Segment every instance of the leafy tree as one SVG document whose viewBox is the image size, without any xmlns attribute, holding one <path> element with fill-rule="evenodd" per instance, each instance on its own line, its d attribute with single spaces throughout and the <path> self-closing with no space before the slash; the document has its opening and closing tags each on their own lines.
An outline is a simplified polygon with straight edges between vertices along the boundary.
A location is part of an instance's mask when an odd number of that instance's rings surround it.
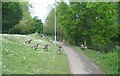
<svg viewBox="0 0 120 76">
<path fill-rule="evenodd" d="M 23 11 L 23 17 L 21 21 L 20 20 L 19 24 L 15 25 L 15 26 L 12 31 L 12 33 L 26 34 L 34 33 L 35 32 L 35 28 L 33 22 L 33 20 L 30 14 L 29 8 L 30 9 L 32 6 L 28 4 L 30 3 L 26 2 L 20 2 L 21 7 Z"/>
<path fill-rule="evenodd" d="M 81 2 L 83 3 L 71 2 L 70 1 L 69 5 L 65 3 L 61 2 L 58 6 L 57 10 L 58 9 L 59 11 L 57 12 L 58 18 L 59 16 L 58 20 L 63 27 L 64 29 L 64 33 L 70 43 L 75 44 L 79 44 L 84 43 L 85 46 L 87 43 L 91 43 L 91 45 L 97 46 L 99 47 L 95 49 L 104 50 L 109 50 L 107 49 L 98 49 L 100 48 L 108 46 L 111 42 L 111 39 L 117 35 L 118 33 L 118 27 L 119 27 L 117 23 L 118 23 L 117 20 L 117 3 L 107 2 L 109 3 L 98 3 L 100 2 L 93 3 Z M 89 46 L 91 47 L 90 44 Z M 92 48 L 94 48 L 93 46 Z"/>
<path fill-rule="evenodd" d="M 19 3 L 20 2 L 3 2 L 2 5 L 2 33 L 9 33 L 14 26 L 18 23 L 20 23 L 18 22 L 22 19 L 23 15 L 22 12 L 23 12 Z"/>
<path fill-rule="evenodd" d="M 73 39 L 69 37 L 71 36 L 72 37 L 71 35 L 73 34 L 68 34 L 68 31 L 69 33 L 71 28 L 66 25 L 69 25 L 70 27 L 70 21 L 68 21 L 70 18 L 69 19 L 70 15 L 70 11 L 69 13 L 70 8 L 69 7 L 66 3 L 62 2 L 58 4 L 57 9 L 57 21 L 58 23 L 56 24 L 59 24 L 61 28 L 62 33 L 65 39 L 67 37 L 69 41 L 74 41 L 69 39 Z"/>
<path fill-rule="evenodd" d="M 51 36 L 52 36 L 56 33 L 54 31 L 55 29 L 54 23 L 55 23 L 54 15 L 55 15 L 54 9 L 51 9 L 51 10 L 48 16 L 44 27 L 45 27 L 44 30 L 45 28 L 45 33 Z M 56 23 L 57 21 L 56 26 L 56 30 L 57 40 L 62 40 L 63 34 L 63 30 L 62 26 L 59 21 L 59 15 L 57 15 L 59 13 L 57 12 L 58 10 L 56 6 L 56 11 L 57 9 L 56 13 L 57 11 L 56 15 Z M 55 4 L 58 5 L 60 3 Z"/>
<path fill-rule="evenodd" d="M 45 33 L 47 34 L 54 35 L 54 9 L 52 9 L 49 14 L 46 21 L 45 26 L 46 26 L 45 29 Z"/>
<path fill-rule="evenodd" d="M 90 22 L 89 20 L 89 24 L 91 29 L 91 36 L 92 40 L 95 44 L 96 45 L 97 45 L 99 50 L 110 50 L 111 46 L 111 45 L 109 47 L 109 43 L 110 45 L 111 43 L 111 39 L 117 35 L 118 31 L 117 12 L 117 3 L 107 2 L 109 3 L 89 3 L 88 2 L 87 7 L 89 10 L 93 10 L 94 12 L 91 13 L 93 17 L 93 20 L 92 18 Z M 105 49 L 100 49 L 103 47 Z"/>
<path fill-rule="evenodd" d="M 2 33 L 2 2 L 0 2 L 0 33 Z"/>
<path fill-rule="evenodd" d="M 39 20 L 37 16 L 36 15 L 33 19 L 33 26 L 35 27 L 35 31 L 39 33 L 43 33 L 43 24 L 40 18 Z"/>
</svg>

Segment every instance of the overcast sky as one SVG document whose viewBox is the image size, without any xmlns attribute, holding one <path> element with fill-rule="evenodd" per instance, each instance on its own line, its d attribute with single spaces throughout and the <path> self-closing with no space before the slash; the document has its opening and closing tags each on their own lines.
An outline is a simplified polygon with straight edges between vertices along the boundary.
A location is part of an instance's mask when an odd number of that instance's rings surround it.
<svg viewBox="0 0 120 76">
<path fill-rule="evenodd" d="M 34 8 L 30 11 L 32 11 L 32 16 L 34 16 L 32 17 L 37 16 L 41 19 L 42 19 L 43 23 L 44 21 L 44 20 L 50 10 L 50 9 L 55 2 L 54 0 L 29 0 L 29 4 L 33 4 L 32 5 Z"/>
<path fill-rule="evenodd" d="M 34 17 L 34 16 L 38 16 L 40 19 L 42 19 L 42 22 L 44 22 L 44 20 L 46 17 L 51 8 L 50 10 L 55 2 L 55 0 L 28 0 L 29 1 L 29 4 L 32 4 L 32 5 L 34 8 L 31 10 L 32 11 L 32 14 L 31 14 Z M 118 0 L 101 0 L 101 1 L 105 1 L 106 2 L 106 1 L 118 1 Z M 75 2 L 81 2 L 82 0 L 74 0 Z M 90 0 L 94 2 L 95 0 Z M 68 0 L 65 0 L 66 3 Z M 56 1 L 60 1 L 60 0 L 56 0 Z M 100 0 L 98 0 L 99 2 Z M 84 0 L 85 1 L 85 0 Z M 97 1 L 97 0 L 96 1 Z"/>
</svg>

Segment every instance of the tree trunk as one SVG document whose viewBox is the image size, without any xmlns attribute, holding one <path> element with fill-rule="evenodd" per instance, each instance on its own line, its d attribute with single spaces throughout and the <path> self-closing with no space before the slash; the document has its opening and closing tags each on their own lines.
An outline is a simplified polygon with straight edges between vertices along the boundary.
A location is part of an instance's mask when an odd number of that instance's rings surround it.
<svg viewBox="0 0 120 76">
<path fill-rule="evenodd" d="M 86 46 L 86 36 L 84 39 L 84 46 Z"/>
<path fill-rule="evenodd" d="M 61 40 L 61 31 L 60 33 L 60 42 Z"/>
<path fill-rule="evenodd" d="M 10 33 L 12 29 L 11 28 L 8 32 L 9 35 Z"/>
</svg>

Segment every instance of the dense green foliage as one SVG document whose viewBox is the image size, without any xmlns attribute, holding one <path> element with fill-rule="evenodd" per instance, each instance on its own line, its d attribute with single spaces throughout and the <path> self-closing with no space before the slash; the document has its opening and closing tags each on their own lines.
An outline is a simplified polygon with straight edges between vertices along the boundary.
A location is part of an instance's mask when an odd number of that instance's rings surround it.
<svg viewBox="0 0 120 76">
<path fill-rule="evenodd" d="M 119 70 L 118 66 L 119 68 L 118 63 L 118 51 L 120 50 L 120 46 L 119 48 L 114 48 L 114 50 L 111 50 L 114 52 L 105 53 L 101 53 L 88 49 L 87 49 L 84 51 L 78 47 L 73 46 L 73 47 L 77 52 L 81 54 L 82 53 L 86 56 L 92 61 L 95 63 L 97 64 L 95 65 L 98 65 L 100 69 L 106 73 L 107 74 L 118 74 L 118 68 Z"/>
<path fill-rule="evenodd" d="M 47 18 L 45 25 L 45 32 L 44 30 L 45 34 L 54 35 L 54 12 L 53 8 L 50 12 L 50 13 Z"/>
<path fill-rule="evenodd" d="M 3 9 L 2 7 L 3 12 L 2 10 L 3 22 L 2 26 L 3 32 L 3 33 L 7 33 L 22 34 L 27 34 L 36 33 L 34 32 L 42 33 L 43 25 L 41 20 L 37 17 L 32 18 L 30 14 L 30 8 L 32 8 L 32 4 L 31 6 L 28 2 L 12 2 L 8 3 L 10 2 L 4 2 L 6 3 L 2 3 L 2 5 Z"/>
<path fill-rule="evenodd" d="M 23 16 L 21 21 L 17 24 L 15 26 L 12 30 L 12 33 L 25 34 L 30 33 L 30 29 L 34 27 L 30 24 L 32 24 L 32 17 L 30 15 L 29 9 L 28 2 L 21 2 L 20 4 L 23 11 Z"/>
<path fill-rule="evenodd" d="M 19 24 L 15 25 L 15 26 L 12 31 L 12 33 L 23 34 L 27 34 L 36 33 L 34 32 L 42 33 L 42 29 L 43 25 L 42 22 L 37 16 L 33 18 L 31 17 L 29 9 L 32 7 L 29 3 L 28 5 L 28 2 L 21 2 L 20 5 L 21 3 L 21 7 L 23 11 L 23 17 L 21 21 L 20 20 Z"/>
<path fill-rule="evenodd" d="M 21 12 L 23 12 L 21 7 L 19 3 L 17 2 L 3 2 L 2 5 L 2 33 L 9 33 L 14 26 L 18 23 L 19 23 L 19 22 L 22 18 L 23 17 L 23 13 Z"/>
<path fill-rule="evenodd" d="M 45 32 L 44 30 L 45 34 L 52 36 L 55 34 L 54 30 L 55 32 L 55 17 L 54 19 L 55 14 L 54 11 L 56 10 L 52 9 L 51 10 L 48 16 L 44 27 L 46 28 L 44 28 Z M 58 18 L 57 21 L 56 22 L 57 22 L 56 26 L 57 40 L 61 40 L 61 38 L 63 34 L 63 30 L 61 25 L 58 21 Z"/>
<path fill-rule="evenodd" d="M 35 29 L 35 32 L 42 33 L 43 33 L 43 24 L 41 20 L 42 19 L 39 19 L 36 15 L 33 19 L 33 25 Z"/>
<path fill-rule="evenodd" d="M 0 2 L 0 33 L 2 33 L 2 2 Z"/>
<path fill-rule="evenodd" d="M 0 40 L 2 43 L 3 52 L 2 53 L 2 74 L 69 74 L 69 67 L 66 56 L 65 55 L 65 54 L 58 55 L 56 52 L 56 50 L 58 49 L 57 45 L 56 48 L 52 42 L 50 46 L 49 44 L 49 51 L 44 51 L 43 46 L 44 48 L 44 46 L 47 41 L 43 38 L 42 38 L 38 35 L 32 34 L 34 35 L 9 35 L 5 34 L 1 36 L 4 38 L 0 39 Z M 32 48 L 31 47 L 31 46 L 37 44 L 35 43 L 40 43 L 39 47 L 36 51 Z M 31 44 L 26 44 L 23 42 L 27 39 L 30 39 L 32 38 L 33 40 Z"/>
<path fill-rule="evenodd" d="M 96 3 L 88 2 L 90 3 L 84 2 L 81 3 L 77 2 L 69 2 L 69 4 L 63 3 L 65 2 L 60 2 L 59 4 L 58 2 L 56 9 L 57 7 L 57 25 L 60 24 L 63 29 L 64 38 L 67 38 L 67 41 L 72 44 L 79 45 L 84 44 L 86 46 L 87 44 L 88 48 L 89 48 L 102 51 L 107 51 L 111 50 L 115 47 L 114 45 L 119 41 L 114 41 L 115 39 L 113 38 L 117 38 L 117 37 L 119 33 L 119 28 L 120 26 L 118 24 L 118 3 L 116 2 L 94 2 Z M 48 19 L 48 23 L 50 21 L 49 17 Z M 54 14 L 50 12 L 50 15 Z M 50 22 L 53 23 L 53 22 L 54 21 Z M 49 27 L 49 24 L 48 25 Z"/>
</svg>

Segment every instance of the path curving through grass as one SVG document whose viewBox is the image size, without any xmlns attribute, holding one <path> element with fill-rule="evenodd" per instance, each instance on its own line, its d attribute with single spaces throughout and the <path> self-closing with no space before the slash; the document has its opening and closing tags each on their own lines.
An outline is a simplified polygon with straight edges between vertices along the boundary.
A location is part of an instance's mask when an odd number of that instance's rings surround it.
<svg viewBox="0 0 120 76">
<path fill-rule="evenodd" d="M 74 51 L 75 50 L 70 47 L 71 46 L 64 45 L 63 44 L 63 49 L 68 58 L 70 68 L 71 72 L 71 74 L 104 74 L 95 64 L 86 57 L 84 55 L 80 54 L 78 54 L 78 53 Z"/>
</svg>

